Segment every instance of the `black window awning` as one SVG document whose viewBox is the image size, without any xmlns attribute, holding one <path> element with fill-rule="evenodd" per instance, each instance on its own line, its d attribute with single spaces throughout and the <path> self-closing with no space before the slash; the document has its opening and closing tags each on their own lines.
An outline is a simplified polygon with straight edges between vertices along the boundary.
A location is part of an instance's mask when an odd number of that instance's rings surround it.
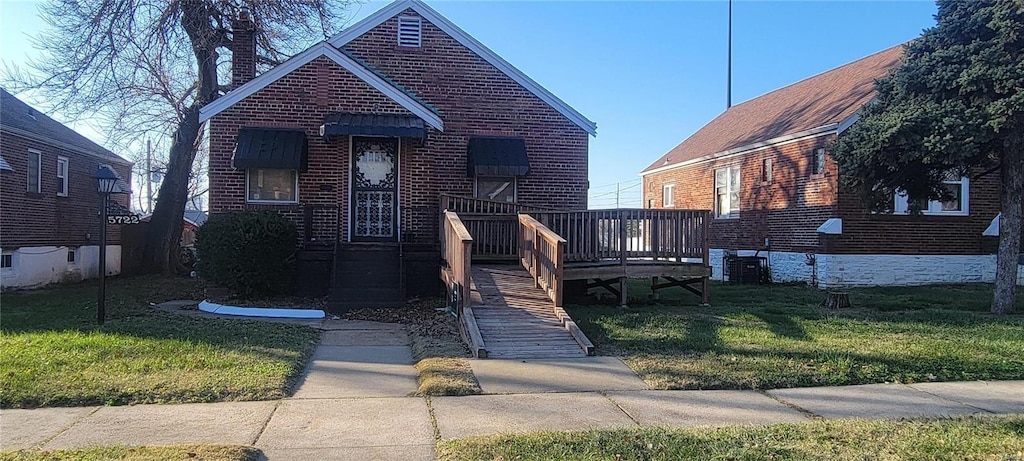
<svg viewBox="0 0 1024 461">
<path fill-rule="evenodd" d="M 264 128 L 245 127 L 239 130 L 238 138 L 233 157 L 233 167 L 243 169 L 251 168 L 268 169 L 281 169 L 306 171 L 308 162 L 308 140 L 304 131 L 292 129 Z"/>
<path fill-rule="evenodd" d="M 522 138 L 504 137 L 474 137 L 469 139 L 468 152 L 468 176 L 525 176 L 529 171 L 529 164 L 526 152 L 525 142 Z"/>
<path fill-rule="evenodd" d="M 321 136 L 351 135 L 360 135 L 402 137 L 424 138 L 426 134 L 424 121 L 418 117 L 409 115 L 382 114 L 382 115 L 369 114 L 335 113 L 327 116 L 320 130 Z"/>
</svg>

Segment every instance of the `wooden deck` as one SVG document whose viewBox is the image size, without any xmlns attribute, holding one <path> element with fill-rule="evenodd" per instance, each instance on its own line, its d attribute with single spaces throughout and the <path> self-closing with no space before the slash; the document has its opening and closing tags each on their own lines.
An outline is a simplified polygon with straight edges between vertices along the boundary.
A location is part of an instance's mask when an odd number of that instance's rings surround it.
<svg viewBox="0 0 1024 461">
<path fill-rule="evenodd" d="M 472 269 L 472 310 L 489 358 L 550 358 L 583 357 L 588 355 L 566 328 L 563 321 L 557 316 L 550 300 L 542 289 L 536 288 L 532 276 L 518 265 L 474 265 Z"/>
<path fill-rule="evenodd" d="M 705 210 L 668 210 L 634 209 L 565 211 L 530 209 L 523 205 L 442 195 L 441 237 L 445 258 L 440 274 L 448 290 L 450 304 L 460 321 L 460 333 L 476 357 L 536 358 L 593 355 L 593 345 L 563 309 L 566 281 L 572 281 L 574 290 L 603 287 L 618 297 L 624 307 L 627 303 L 626 287 L 629 278 L 650 278 L 653 291 L 676 287 L 690 291 L 708 303 L 710 270 L 708 240 L 710 212 Z M 480 263 L 516 259 L 522 267 L 486 265 Z"/>
</svg>

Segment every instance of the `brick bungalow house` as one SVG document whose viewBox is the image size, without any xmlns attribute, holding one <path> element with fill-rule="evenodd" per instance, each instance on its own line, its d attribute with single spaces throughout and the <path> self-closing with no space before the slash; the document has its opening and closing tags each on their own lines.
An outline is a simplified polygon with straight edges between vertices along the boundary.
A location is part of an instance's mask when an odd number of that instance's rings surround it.
<svg viewBox="0 0 1024 461">
<path fill-rule="evenodd" d="M 4 290 L 38 287 L 57 282 L 77 281 L 99 276 L 99 199 L 95 174 L 100 164 L 110 165 L 122 178 L 130 180 L 131 163 L 32 108 L 4 90 L 0 88 L 0 285 Z M 107 274 L 118 274 L 121 270 L 120 232 L 117 226 L 109 226 L 107 240 Z M 123 206 L 129 203 L 128 195 L 115 195 L 115 200 Z"/>
<path fill-rule="evenodd" d="M 232 53 L 232 90 L 201 110 L 201 120 L 209 120 L 211 213 L 248 209 L 272 210 L 294 219 L 302 237 L 300 280 L 311 293 L 330 287 L 335 304 L 394 305 L 412 296 L 438 294 L 439 230 L 439 195 L 443 193 L 551 207 L 586 208 L 589 136 L 596 134 L 596 125 L 420 0 L 400 0 L 256 77 L 251 19 L 241 15 L 234 25 L 235 44 Z"/>
<path fill-rule="evenodd" d="M 645 208 L 691 208 L 715 210 L 710 236 L 714 277 L 722 280 L 724 252 L 766 257 L 773 281 L 804 281 L 824 287 L 866 285 L 903 285 L 994 281 L 996 240 L 990 228 L 999 211 L 998 174 L 990 174 L 975 178 L 950 178 L 947 184 L 957 198 L 950 202 L 929 202 L 922 215 L 909 215 L 906 197 L 894 196 L 894 213 L 873 213 L 865 208 L 857 195 L 838 189 L 838 168 L 829 152 L 831 144 L 858 119 L 857 111 L 874 97 L 874 82 L 897 65 L 903 53 L 902 44 L 733 106 L 642 171 Z"/>
</svg>

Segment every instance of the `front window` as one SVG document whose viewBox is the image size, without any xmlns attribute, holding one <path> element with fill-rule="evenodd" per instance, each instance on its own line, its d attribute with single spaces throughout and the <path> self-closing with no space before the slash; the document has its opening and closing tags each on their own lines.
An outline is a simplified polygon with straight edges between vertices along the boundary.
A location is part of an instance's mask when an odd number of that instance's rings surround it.
<svg viewBox="0 0 1024 461">
<path fill-rule="evenodd" d="M 943 182 L 943 186 L 948 190 L 953 198 L 947 201 L 931 200 L 926 203 L 921 204 L 920 209 L 923 214 L 934 214 L 967 215 L 969 211 L 968 207 L 969 203 L 969 179 L 966 177 L 955 177 L 947 179 Z M 911 202 L 905 192 L 899 191 L 895 194 L 894 213 L 901 214 L 906 214 L 910 212 L 913 207 Z"/>
<path fill-rule="evenodd" d="M 68 172 L 69 162 L 68 158 L 62 157 L 58 157 L 56 166 L 57 188 L 57 196 L 68 196 Z"/>
<path fill-rule="evenodd" d="M 513 203 L 516 201 L 516 179 L 513 177 L 476 177 L 476 198 Z"/>
<path fill-rule="evenodd" d="M 716 218 L 733 218 L 738 217 L 740 208 L 740 195 L 739 191 L 740 181 L 740 169 L 738 164 L 724 168 L 715 171 Z"/>
<path fill-rule="evenodd" d="M 298 201 L 297 194 L 297 172 L 293 170 L 249 169 L 247 173 L 247 202 L 269 202 L 294 203 Z"/>
</svg>

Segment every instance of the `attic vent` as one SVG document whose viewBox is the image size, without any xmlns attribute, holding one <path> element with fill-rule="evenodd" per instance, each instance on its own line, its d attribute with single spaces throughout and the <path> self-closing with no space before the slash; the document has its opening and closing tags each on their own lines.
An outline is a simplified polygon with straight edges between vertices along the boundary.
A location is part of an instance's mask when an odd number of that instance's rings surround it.
<svg viewBox="0 0 1024 461">
<path fill-rule="evenodd" d="M 422 27 L 421 18 L 417 16 L 400 16 L 398 19 L 398 45 L 405 47 L 421 47 L 422 43 L 422 37 L 421 33 Z"/>
</svg>

